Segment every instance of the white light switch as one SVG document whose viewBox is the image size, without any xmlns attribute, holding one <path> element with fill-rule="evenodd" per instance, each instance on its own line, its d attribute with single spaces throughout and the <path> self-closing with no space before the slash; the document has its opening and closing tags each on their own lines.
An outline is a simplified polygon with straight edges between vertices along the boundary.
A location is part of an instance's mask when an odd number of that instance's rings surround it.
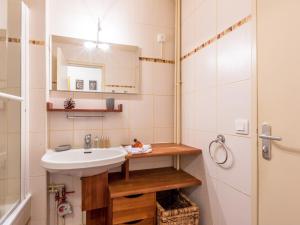
<svg viewBox="0 0 300 225">
<path fill-rule="evenodd" d="M 236 119 L 235 122 L 235 130 L 236 134 L 240 134 L 247 135 L 249 134 L 249 121 L 246 119 Z"/>
</svg>

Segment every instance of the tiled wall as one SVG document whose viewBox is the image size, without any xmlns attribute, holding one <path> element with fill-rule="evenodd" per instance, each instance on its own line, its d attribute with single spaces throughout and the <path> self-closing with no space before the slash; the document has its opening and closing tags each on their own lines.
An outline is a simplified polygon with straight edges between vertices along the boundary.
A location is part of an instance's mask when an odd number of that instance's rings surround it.
<svg viewBox="0 0 300 225">
<path fill-rule="evenodd" d="M 210 225 L 251 225 L 251 219 L 250 201 L 251 195 L 251 135 L 236 135 L 234 125 L 235 119 L 241 118 L 251 120 L 251 20 L 249 16 L 251 12 L 251 0 L 182 0 L 182 57 L 182 77 L 183 81 L 182 106 L 182 143 L 203 149 L 203 155 L 196 158 L 190 157 L 184 157 L 182 161 L 182 168 L 204 181 L 201 187 L 188 189 L 188 194 L 201 206 L 201 224 Z M 211 140 L 215 139 L 218 134 L 225 135 L 226 143 L 231 149 L 234 161 L 233 167 L 229 169 L 222 169 L 212 162 L 208 154 L 208 147 Z"/>
<path fill-rule="evenodd" d="M 113 146 L 131 143 L 135 137 L 146 143 L 173 142 L 173 113 L 174 91 L 174 19 L 175 4 L 173 0 L 127 0 L 119 1 L 103 0 L 99 1 L 63 0 L 50 0 L 49 4 L 51 23 L 49 23 L 49 32 L 52 34 L 87 39 L 95 39 L 97 24 L 97 17 L 99 13 L 103 18 L 103 41 L 115 43 L 134 45 L 141 48 L 141 56 L 140 60 L 141 70 L 141 90 L 139 94 L 135 95 L 88 93 L 72 93 L 52 91 L 49 99 L 56 106 L 63 107 L 64 99 L 71 96 L 75 99 L 77 108 L 105 108 L 105 98 L 114 97 L 117 104 L 123 104 L 123 113 L 103 113 L 104 118 L 95 118 L 79 120 L 67 120 L 65 113 L 54 112 L 48 113 L 48 147 L 53 148 L 62 144 L 71 144 L 75 147 L 83 147 L 84 135 L 90 133 L 94 136 L 109 136 Z M 51 175 L 50 182 L 67 184 L 67 190 L 75 190 L 75 194 L 68 197 L 74 208 L 74 214 L 66 218 L 66 225 L 80 225 L 82 220 L 81 207 L 81 190 L 79 179 L 75 177 Z M 172 166 L 172 157 L 162 157 L 157 159 L 131 160 L 130 166 L 131 170 L 155 167 Z M 160 47 L 156 39 L 157 33 L 164 33 L 168 36 L 163 51 L 163 60 L 158 60 L 161 56 Z M 53 196 L 50 196 L 50 225 L 54 223 L 55 217 Z"/>
<path fill-rule="evenodd" d="M 123 113 L 105 113 L 103 119 L 67 120 L 65 113 L 49 113 L 48 127 L 49 147 L 53 148 L 62 144 L 71 144 L 75 147 L 83 147 L 84 135 L 90 133 L 94 136 L 109 136 L 113 146 L 131 143 L 134 138 L 139 138 L 143 143 L 173 142 L 174 66 L 171 62 L 153 61 L 142 58 L 140 62 L 141 68 L 141 93 L 137 95 L 78 93 L 57 92 L 51 91 L 50 100 L 56 106 L 63 107 L 63 102 L 66 97 L 74 97 L 77 108 L 105 108 L 105 98 L 112 97 L 116 98 L 116 104 L 123 104 Z M 157 33 L 164 33 L 168 36 L 164 48 L 164 59 L 174 60 L 174 2 L 170 0 L 157 0 L 153 1 L 143 0 L 109 1 L 89 1 L 69 1 L 49 1 L 49 16 L 51 23 L 49 22 L 49 34 L 72 36 L 79 38 L 94 39 L 97 26 L 97 13 L 104 15 L 103 24 L 103 35 L 105 41 L 117 43 L 135 45 L 141 48 L 142 57 L 160 58 L 160 47 L 156 39 Z M 77 12 L 76 17 L 73 12 Z"/>
<path fill-rule="evenodd" d="M 30 40 L 29 47 L 29 111 L 29 190 L 32 194 L 31 207 L 31 216 L 30 225 L 47 225 L 47 179 L 45 170 L 40 165 L 40 160 L 45 152 L 47 140 L 47 116 L 45 103 L 46 101 L 46 64 L 45 66 L 46 58 L 46 46 L 44 45 L 46 28 L 45 30 L 45 0 L 30 0 L 28 4 L 30 12 L 29 19 L 29 39 L 42 41 L 38 44 Z"/>
</svg>

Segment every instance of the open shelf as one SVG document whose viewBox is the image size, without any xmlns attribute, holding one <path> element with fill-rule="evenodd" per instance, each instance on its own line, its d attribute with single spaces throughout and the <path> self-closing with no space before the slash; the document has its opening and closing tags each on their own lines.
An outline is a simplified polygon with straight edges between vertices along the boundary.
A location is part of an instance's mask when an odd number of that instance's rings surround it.
<svg viewBox="0 0 300 225">
<path fill-rule="evenodd" d="M 133 171 L 130 172 L 130 179 L 126 180 L 122 179 L 120 173 L 112 174 L 109 175 L 109 187 L 111 198 L 116 198 L 130 195 L 151 193 L 155 192 L 188 187 L 192 186 L 201 185 L 201 181 L 189 174 L 181 170 L 177 170 L 174 168 L 160 168 L 156 169 L 152 169 Z"/>
<path fill-rule="evenodd" d="M 202 153 L 202 150 L 197 148 L 192 147 L 180 144 L 169 143 L 165 143 L 163 144 L 153 144 L 151 145 L 152 149 L 152 152 L 148 153 L 136 154 L 131 154 L 129 153 L 126 158 L 126 160 L 122 166 L 122 171 L 123 177 L 126 181 L 130 178 L 129 165 L 129 160 L 131 159 L 146 158 L 152 157 L 167 156 L 188 155 L 197 155 Z"/>
<path fill-rule="evenodd" d="M 124 105 L 120 104 L 116 107 L 118 108 L 113 110 L 103 109 L 75 109 L 77 108 L 71 109 L 57 108 L 53 108 L 53 103 L 48 102 L 47 105 L 47 111 L 50 112 L 122 112 L 123 110 L 123 106 Z"/>
<path fill-rule="evenodd" d="M 195 155 L 200 154 L 203 152 L 199 149 L 180 144 L 168 143 L 165 144 L 152 144 L 152 152 L 148 153 L 138 154 L 128 154 L 127 159 L 138 158 L 156 157 L 161 156 L 167 156 L 186 155 Z"/>
</svg>

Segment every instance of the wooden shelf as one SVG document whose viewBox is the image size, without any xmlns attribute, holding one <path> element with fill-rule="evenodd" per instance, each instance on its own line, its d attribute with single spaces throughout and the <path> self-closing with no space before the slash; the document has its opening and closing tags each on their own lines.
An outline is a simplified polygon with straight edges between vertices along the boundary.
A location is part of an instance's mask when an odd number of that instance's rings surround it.
<svg viewBox="0 0 300 225">
<path fill-rule="evenodd" d="M 176 169 L 172 168 L 157 168 L 159 169 L 154 169 L 134 171 L 130 171 L 130 179 L 126 180 L 122 179 L 120 173 L 110 174 L 109 181 L 109 187 L 111 198 L 115 198 L 120 197 L 131 195 L 151 193 L 155 192 L 168 190 L 188 187 L 197 185 L 201 185 L 201 181 L 197 179 L 191 175 L 181 170 L 177 171 Z"/>
<path fill-rule="evenodd" d="M 159 156 L 163 156 L 182 155 L 194 155 L 201 154 L 201 149 L 199 149 L 191 147 L 184 145 L 178 144 L 168 143 L 166 144 L 152 144 L 152 152 L 148 153 L 140 154 L 129 154 L 127 157 L 128 159 L 137 158 L 156 157 Z"/>
<path fill-rule="evenodd" d="M 123 105 L 121 104 L 118 105 L 117 109 L 112 110 L 104 109 L 75 109 L 77 108 L 71 109 L 57 108 L 53 108 L 53 104 L 49 102 L 47 104 L 47 111 L 50 112 L 122 112 L 123 110 Z"/>
</svg>

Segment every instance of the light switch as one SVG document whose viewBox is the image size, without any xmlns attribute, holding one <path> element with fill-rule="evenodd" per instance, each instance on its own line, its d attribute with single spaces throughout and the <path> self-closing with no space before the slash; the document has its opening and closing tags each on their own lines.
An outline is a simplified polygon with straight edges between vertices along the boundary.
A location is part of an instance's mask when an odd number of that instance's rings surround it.
<svg viewBox="0 0 300 225">
<path fill-rule="evenodd" d="M 247 135 L 249 134 L 249 121 L 246 119 L 236 119 L 235 122 L 235 130 L 236 134 L 240 134 Z"/>
</svg>

